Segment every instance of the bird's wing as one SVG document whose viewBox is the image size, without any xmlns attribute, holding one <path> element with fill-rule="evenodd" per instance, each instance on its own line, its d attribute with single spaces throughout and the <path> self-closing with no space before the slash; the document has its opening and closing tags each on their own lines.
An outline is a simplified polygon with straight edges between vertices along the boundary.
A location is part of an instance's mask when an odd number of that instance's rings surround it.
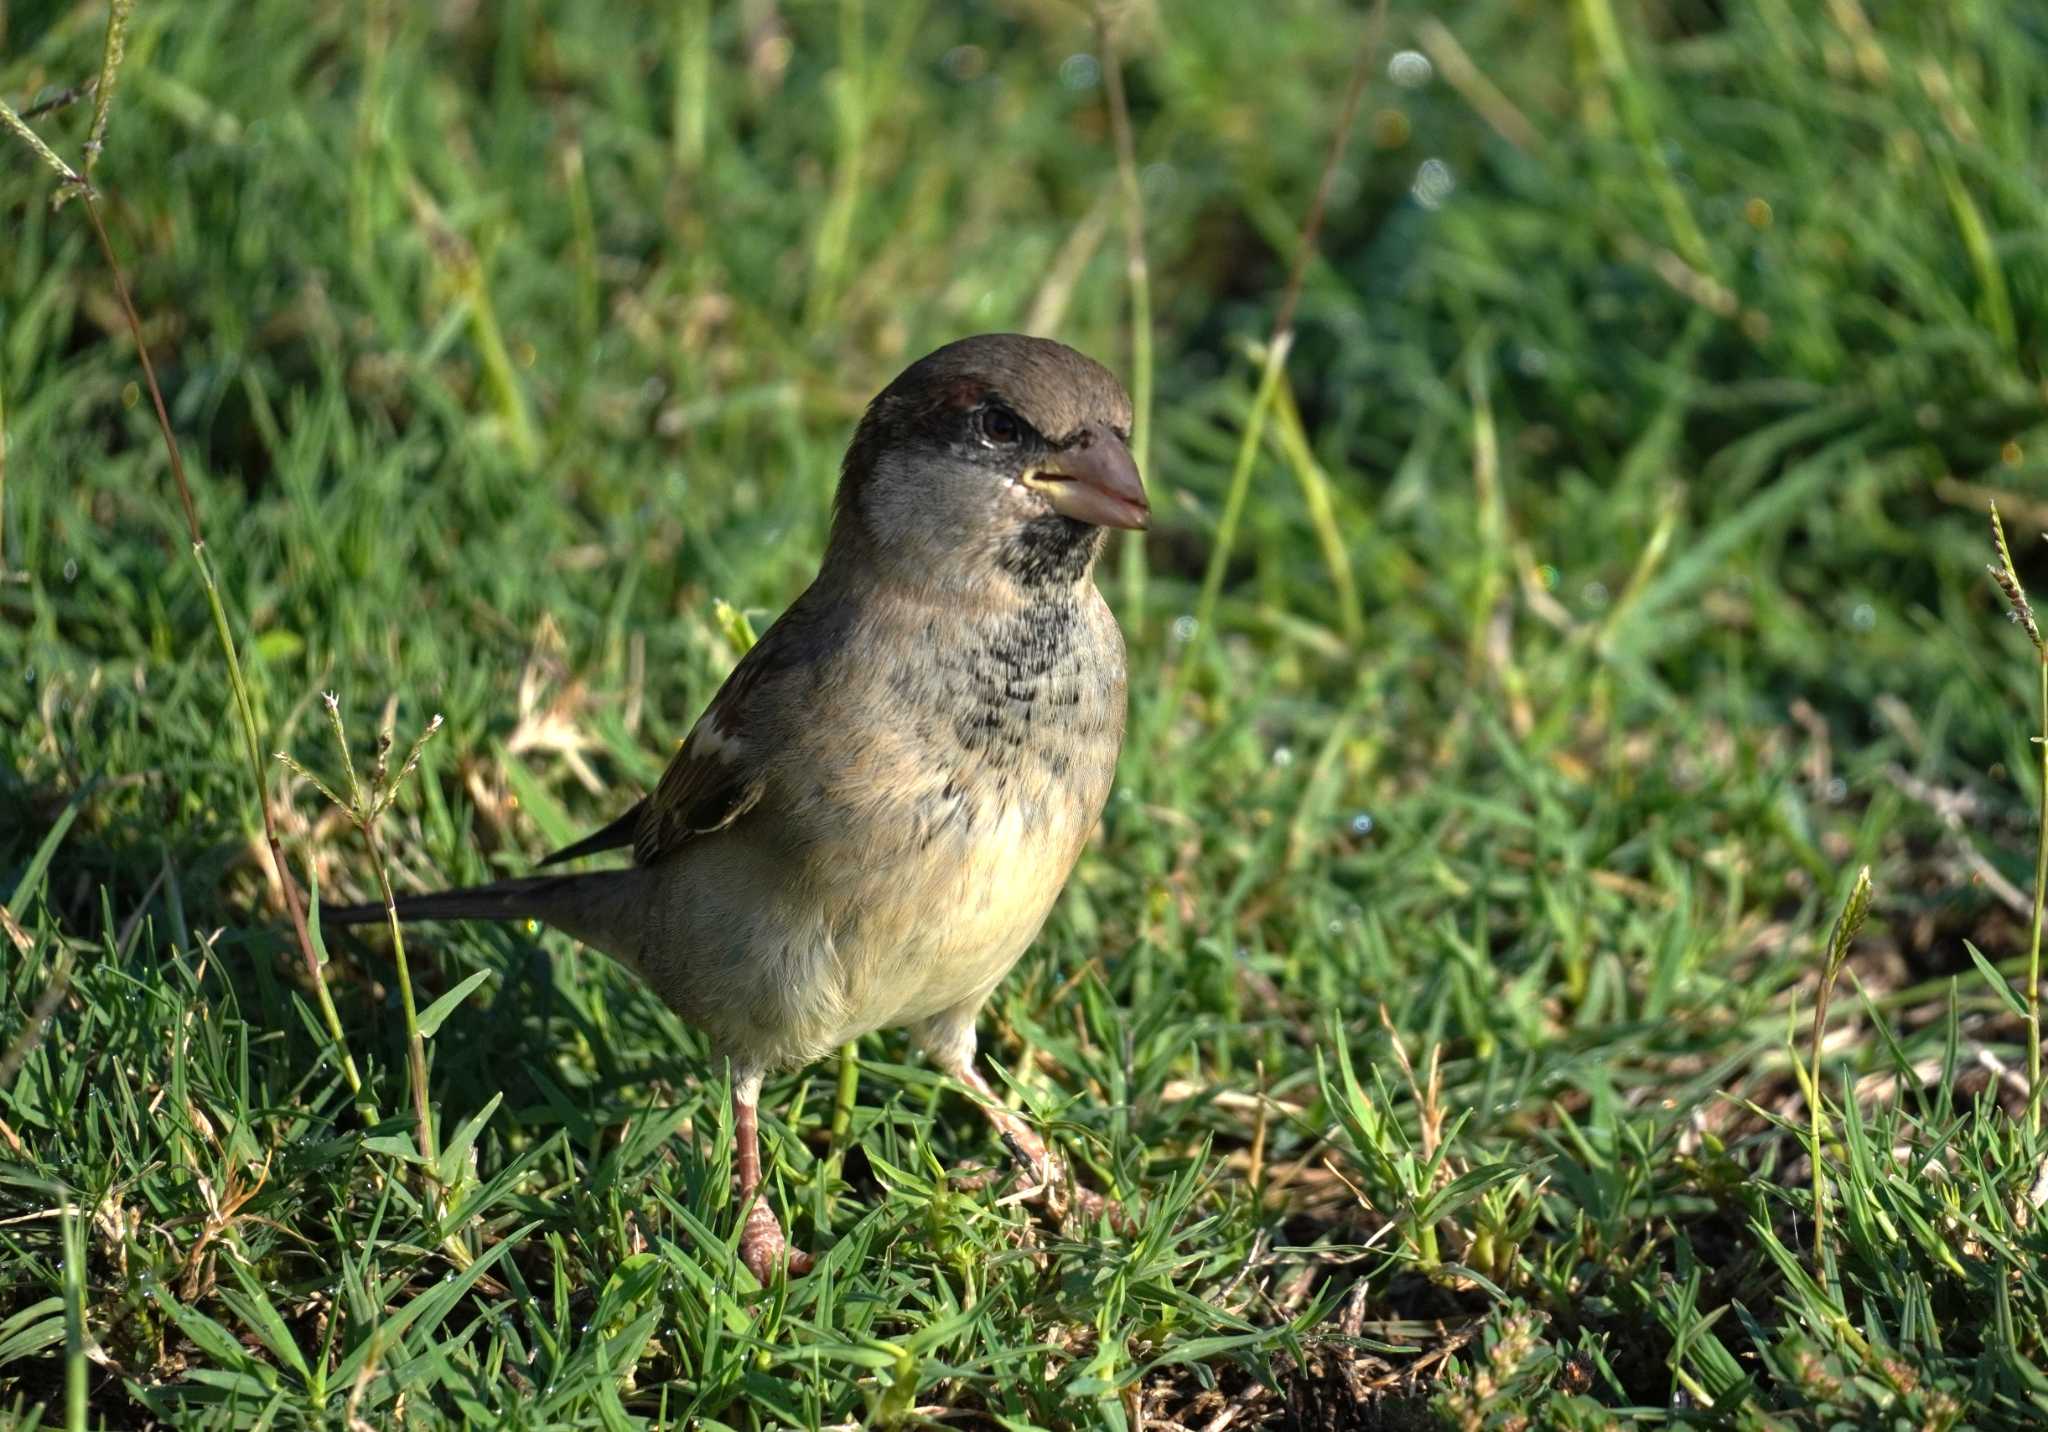
<svg viewBox="0 0 2048 1432">
<path fill-rule="evenodd" d="M 759 801 L 767 785 L 768 754 L 774 742 L 772 700 L 763 701 L 763 692 L 796 669 L 814 664 L 842 640 L 849 613 L 844 604 L 821 598 L 816 589 L 804 593 L 741 659 L 683 741 L 654 791 L 601 830 L 546 858 L 545 865 L 631 844 L 636 864 L 649 865 L 670 855 L 694 837 L 729 827 Z"/>
<path fill-rule="evenodd" d="M 763 642 L 748 652 L 694 726 L 651 795 L 639 804 L 632 839 L 637 864 L 650 864 L 670 854 L 690 838 L 728 827 L 759 799 L 765 787 L 765 764 L 750 747 L 746 715 L 752 696 L 773 664 Z"/>
<path fill-rule="evenodd" d="M 693 837 L 729 827 L 760 800 L 766 788 L 771 757 L 787 721 L 792 679 L 799 683 L 846 640 L 854 607 L 814 585 L 799 598 L 744 656 L 694 726 L 653 793 L 640 804 L 633 839 L 636 862 L 646 865 L 667 857 Z"/>
</svg>

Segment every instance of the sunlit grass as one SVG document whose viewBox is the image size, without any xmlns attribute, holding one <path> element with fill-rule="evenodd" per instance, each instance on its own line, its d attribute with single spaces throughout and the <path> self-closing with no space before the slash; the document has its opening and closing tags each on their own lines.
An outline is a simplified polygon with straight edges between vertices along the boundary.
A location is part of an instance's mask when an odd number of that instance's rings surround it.
<svg viewBox="0 0 2048 1432">
<path fill-rule="evenodd" d="M 0 1418 L 54 1424 L 914 1426 L 1347 1426 L 1397 1416 L 1475 1427 L 1712 1417 L 1728 1425 L 2032 1426 L 2048 1411 L 2035 924 L 2042 663 L 1986 573 L 1985 502 L 1999 498 L 2016 587 L 2044 582 L 2048 258 L 2033 117 L 2048 100 L 2048 42 L 2029 8 L 1774 4 L 1392 7 L 1279 371 L 1268 342 L 1369 14 L 1309 0 L 1247 27 L 1241 6 L 1110 7 L 1131 128 L 1122 164 L 1093 11 L 884 5 L 307 9 L 260 2 L 140 9 L 95 174 L 206 525 L 202 568 L 92 229 L 14 138 L 0 173 L 0 898 Z M 737 1262 L 721 1071 L 650 993 L 603 958 L 528 930 L 421 927 L 405 940 L 406 999 L 389 936 L 329 934 L 330 1024 L 264 856 L 266 809 L 297 876 L 327 902 L 517 872 L 644 790 L 742 647 L 813 570 L 841 450 L 862 402 L 917 352 L 1037 313 L 1150 389 L 1156 531 L 1102 572 L 1133 641 L 1133 736 L 1103 828 L 1039 944 L 990 1004 L 983 1045 L 1085 1178 L 1141 1210 L 1136 1235 L 1048 1228 L 950 1172 L 1002 1157 L 981 1120 L 891 1036 L 771 1085 L 762 1107 L 774 1195 L 819 1271 L 763 1292 Z M 64 157 L 92 134 L 104 12 L 7 20 L 0 97 Z M 331 772 L 322 690 L 353 732 L 445 725 L 377 825 L 377 858 L 310 784 L 248 757 L 248 731 Z M 1836 919 L 1869 867 L 1864 932 Z"/>
</svg>

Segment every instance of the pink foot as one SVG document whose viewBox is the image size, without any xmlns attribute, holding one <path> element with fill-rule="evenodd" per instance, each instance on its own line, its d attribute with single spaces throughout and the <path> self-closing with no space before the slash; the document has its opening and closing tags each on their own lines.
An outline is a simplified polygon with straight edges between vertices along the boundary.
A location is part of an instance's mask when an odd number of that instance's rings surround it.
<svg viewBox="0 0 2048 1432">
<path fill-rule="evenodd" d="M 763 1287 L 770 1285 L 777 1270 L 784 1270 L 789 1277 L 800 1276 L 810 1271 L 815 1262 L 810 1255 L 790 1247 L 777 1217 L 764 1199 L 756 1198 L 748 1212 L 742 1231 L 739 1250 L 742 1261 Z"/>
</svg>

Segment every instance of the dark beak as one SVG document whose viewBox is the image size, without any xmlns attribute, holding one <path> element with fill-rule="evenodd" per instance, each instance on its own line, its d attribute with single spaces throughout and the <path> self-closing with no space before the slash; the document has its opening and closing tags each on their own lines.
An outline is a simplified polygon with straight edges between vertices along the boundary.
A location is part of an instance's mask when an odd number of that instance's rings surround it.
<svg viewBox="0 0 2048 1432">
<path fill-rule="evenodd" d="M 1072 519 L 1097 526 L 1141 531 L 1149 526 L 1149 507 L 1135 462 L 1123 442 L 1104 425 L 1090 424 L 1074 439 L 1025 476 L 1026 483 L 1045 496 L 1056 511 Z"/>
</svg>

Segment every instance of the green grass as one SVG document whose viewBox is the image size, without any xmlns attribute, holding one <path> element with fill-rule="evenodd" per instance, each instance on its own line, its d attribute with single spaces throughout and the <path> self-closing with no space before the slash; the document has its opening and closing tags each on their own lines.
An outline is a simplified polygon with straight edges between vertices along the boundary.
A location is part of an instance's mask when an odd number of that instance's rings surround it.
<svg viewBox="0 0 2048 1432">
<path fill-rule="evenodd" d="M 329 900 L 372 897 L 378 875 L 350 821 L 278 763 L 255 786 L 212 617 L 133 351 L 83 213 L 12 138 L 0 170 L 0 1143 L 0 1419 L 45 1426 L 567 1425 L 1131 1427 L 2036 1426 L 2048 1413 L 2048 1140 L 2028 1125 L 2026 985 L 2041 788 L 2039 665 L 1991 579 L 1987 499 L 1999 496 L 2020 579 L 2048 592 L 2048 179 L 2048 24 L 2023 0 L 1393 5 L 1227 550 L 1218 539 L 1270 332 L 1367 13 L 1329 0 L 1159 6 L 1121 36 L 1154 332 L 1134 343 L 1123 184 L 1087 13 L 1044 5 L 329 6 L 200 0 L 136 15 L 96 181 L 161 373 L 262 744 L 342 781 L 319 692 L 337 691 L 361 771 L 387 718 L 401 744 L 446 717 L 378 830 L 399 889 L 515 873 L 646 786 L 736 655 L 722 600 L 764 625 L 814 568 L 840 452 L 861 403 L 909 358 L 958 333 L 1037 323 L 1123 369 L 1150 353 L 1153 534 L 1102 572 L 1134 643 L 1132 735 L 1103 827 L 1040 942 L 990 1004 L 983 1047 L 1090 1180 L 1143 1213 L 1138 1234 L 1047 1227 L 946 1172 L 1001 1153 L 971 1106 L 885 1036 L 859 1046 L 851 1111 L 830 1064 L 774 1081 L 762 1105 L 776 1196 L 819 1271 L 763 1293 L 737 1263 L 723 1086 L 699 1039 L 620 969 L 549 934 L 428 926 L 405 945 L 425 1040 L 432 1157 L 422 1149 L 393 952 L 381 932 L 327 939 L 336 1042 L 261 853 L 267 799 L 294 870 Z M 99 72 L 101 9 L 0 9 L 0 99 L 23 110 Z M 1829 933 L 1866 864 L 1875 893 L 1861 936 L 1829 958 Z M 74 163 L 92 121 L 85 101 L 31 121 Z M 1811 1024 L 1825 974 L 1834 988 L 1810 1103 Z"/>
</svg>

